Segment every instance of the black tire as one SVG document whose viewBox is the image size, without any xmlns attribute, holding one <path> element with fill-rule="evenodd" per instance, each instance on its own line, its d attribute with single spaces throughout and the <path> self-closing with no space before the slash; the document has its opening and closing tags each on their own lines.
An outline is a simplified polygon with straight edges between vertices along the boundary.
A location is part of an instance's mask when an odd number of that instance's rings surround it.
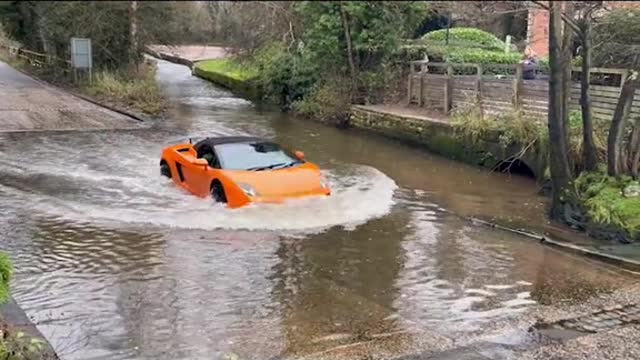
<svg viewBox="0 0 640 360">
<path fill-rule="evenodd" d="M 163 162 L 160 166 L 160 171 L 161 175 L 171 179 L 172 177 L 171 170 L 169 166 L 166 162 Z"/>
<path fill-rule="evenodd" d="M 223 203 L 227 203 L 226 193 L 225 193 L 223 185 L 219 182 L 218 183 L 217 181 L 212 184 L 211 189 L 211 197 L 216 201 L 214 202 Z"/>
</svg>

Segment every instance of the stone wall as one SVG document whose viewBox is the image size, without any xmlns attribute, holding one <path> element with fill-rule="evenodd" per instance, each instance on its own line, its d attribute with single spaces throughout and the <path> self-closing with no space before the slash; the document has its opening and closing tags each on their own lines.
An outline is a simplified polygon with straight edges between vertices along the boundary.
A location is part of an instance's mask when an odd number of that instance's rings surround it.
<svg viewBox="0 0 640 360">
<path fill-rule="evenodd" d="M 364 106 L 353 106 L 351 110 L 350 126 L 379 133 L 389 137 L 421 146 L 432 152 L 451 159 L 492 169 L 509 159 L 522 149 L 518 144 L 505 148 L 499 142 L 499 133 L 494 133 L 479 142 L 465 141 L 451 124 L 445 122 L 398 115 L 368 109 Z M 542 181 L 544 177 L 544 171 L 547 166 L 545 158 L 535 150 L 528 152 L 520 159 L 531 171 L 538 180 Z"/>
</svg>

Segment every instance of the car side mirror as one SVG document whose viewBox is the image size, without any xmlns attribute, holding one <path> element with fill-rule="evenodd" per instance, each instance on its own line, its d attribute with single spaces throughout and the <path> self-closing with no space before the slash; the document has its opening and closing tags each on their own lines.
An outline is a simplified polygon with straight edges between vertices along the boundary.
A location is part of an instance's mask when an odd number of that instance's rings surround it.
<svg viewBox="0 0 640 360">
<path fill-rule="evenodd" d="M 296 157 L 297 158 L 302 161 L 303 159 L 304 161 L 305 155 L 302 151 L 297 150 L 297 151 L 294 152 L 294 153 Z"/>
</svg>

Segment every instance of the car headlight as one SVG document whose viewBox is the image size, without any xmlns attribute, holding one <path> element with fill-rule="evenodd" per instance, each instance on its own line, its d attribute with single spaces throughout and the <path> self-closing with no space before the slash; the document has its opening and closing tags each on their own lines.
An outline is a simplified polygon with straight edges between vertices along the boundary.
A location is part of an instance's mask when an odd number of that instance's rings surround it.
<svg viewBox="0 0 640 360">
<path fill-rule="evenodd" d="M 254 197 L 258 195 L 254 188 L 250 185 L 245 183 L 239 183 L 238 185 L 243 191 L 247 196 Z"/>
</svg>

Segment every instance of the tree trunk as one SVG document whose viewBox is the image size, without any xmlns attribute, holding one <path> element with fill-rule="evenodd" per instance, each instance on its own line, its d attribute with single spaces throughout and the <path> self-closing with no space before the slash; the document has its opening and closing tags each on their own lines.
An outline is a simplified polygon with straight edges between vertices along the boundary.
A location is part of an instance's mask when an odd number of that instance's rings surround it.
<svg viewBox="0 0 640 360">
<path fill-rule="evenodd" d="M 639 85 L 638 72 L 633 72 L 630 78 L 623 85 L 614 113 L 610 127 L 608 138 L 607 155 L 608 159 L 608 173 L 613 176 L 620 176 L 624 171 L 625 165 L 623 164 L 624 158 L 622 149 L 624 137 L 624 131 L 634 98 L 635 92 Z"/>
<path fill-rule="evenodd" d="M 639 176 L 640 168 L 639 170 L 640 164 L 640 120 L 636 120 L 632 133 L 631 138 L 629 145 L 628 151 L 630 159 L 629 167 L 632 176 L 637 180 Z"/>
<path fill-rule="evenodd" d="M 133 71 L 137 70 L 138 56 L 138 37 L 137 33 L 138 28 L 137 19 L 137 1 L 130 1 L 130 26 L 129 43 L 130 47 L 129 52 L 129 61 L 130 69 Z"/>
<path fill-rule="evenodd" d="M 343 2 L 340 5 L 341 16 L 342 20 L 345 39 L 347 47 L 347 56 L 350 69 L 351 80 L 352 84 L 352 91 L 355 87 L 356 81 L 356 68 L 353 53 L 351 36 L 348 15 L 344 7 Z M 352 96 L 354 95 L 352 92 Z"/>
<path fill-rule="evenodd" d="M 585 171 L 594 171 L 597 166 L 597 151 L 593 135 L 593 126 L 591 109 L 590 88 L 590 79 L 591 57 L 592 48 L 591 29 L 592 25 L 590 19 L 585 18 L 582 29 L 582 52 L 581 50 L 582 61 L 581 96 L 580 101 L 582 113 L 583 133 L 583 158 Z"/>
<path fill-rule="evenodd" d="M 564 109 L 563 105 L 564 101 L 564 76 L 567 64 L 563 59 L 563 54 L 561 46 L 562 34 L 561 5 L 557 2 L 551 2 L 549 22 L 550 33 L 549 50 L 550 77 L 549 92 L 548 122 L 550 141 L 550 166 L 553 195 L 551 213 L 552 219 L 562 219 L 564 213 L 562 192 L 567 188 L 572 177 L 568 156 L 565 126 Z"/>
<path fill-rule="evenodd" d="M 574 31 L 562 20 L 562 41 L 561 45 L 562 57 L 562 77 L 562 120 L 564 127 L 565 143 L 568 144 L 569 138 L 569 124 L 570 102 L 572 83 L 572 68 L 573 46 Z M 561 2 L 559 11 L 561 11 L 570 18 L 573 18 L 574 14 L 574 7 L 572 1 L 565 1 Z M 572 157 L 568 157 L 571 168 L 573 168 Z"/>
</svg>

